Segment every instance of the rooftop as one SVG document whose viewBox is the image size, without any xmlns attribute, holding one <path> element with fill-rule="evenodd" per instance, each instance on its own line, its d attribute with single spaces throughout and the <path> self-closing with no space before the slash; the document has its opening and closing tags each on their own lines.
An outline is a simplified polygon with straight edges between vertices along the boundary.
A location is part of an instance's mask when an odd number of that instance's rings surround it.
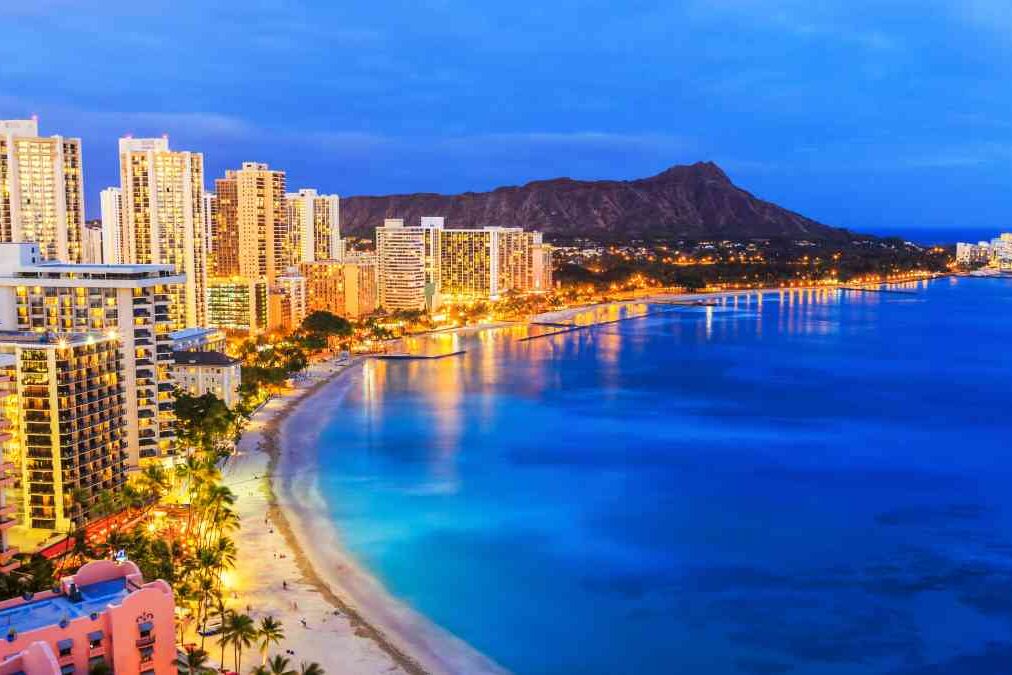
<svg viewBox="0 0 1012 675">
<path fill-rule="evenodd" d="M 64 345 L 74 345 L 98 342 L 114 339 L 114 336 L 98 332 L 82 333 L 64 333 L 21 331 L 10 331 L 0 330 L 0 344 L 33 345 L 49 346 Z"/>
<path fill-rule="evenodd" d="M 80 597 L 73 599 L 65 594 L 49 595 L 39 600 L 27 600 L 19 604 L 0 610 L 0 630 L 13 628 L 19 633 L 33 630 L 56 624 L 65 619 L 69 620 L 96 612 L 104 611 L 108 606 L 119 602 L 129 594 L 126 577 L 119 577 L 79 587 Z"/>
<path fill-rule="evenodd" d="M 173 351 L 173 357 L 176 365 L 224 366 L 236 365 L 239 361 L 235 360 L 220 352 L 208 351 L 203 352 Z"/>
<path fill-rule="evenodd" d="M 210 336 L 221 333 L 218 328 L 198 327 L 189 327 L 169 333 L 170 338 L 175 341 L 186 340 L 199 337 Z"/>
</svg>

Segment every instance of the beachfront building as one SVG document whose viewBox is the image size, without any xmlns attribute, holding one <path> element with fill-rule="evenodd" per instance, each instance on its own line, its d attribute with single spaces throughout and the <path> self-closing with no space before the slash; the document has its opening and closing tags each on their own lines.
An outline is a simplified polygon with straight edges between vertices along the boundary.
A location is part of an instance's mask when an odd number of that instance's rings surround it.
<svg viewBox="0 0 1012 675">
<path fill-rule="evenodd" d="M 121 180 L 121 209 L 120 260 L 125 263 L 171 265 L 176 272 L 185 276 L 184 283 L 169 287 L 171 321 L 174 329 L 206 325 L 207 312 L 206 303 L 207 259 L 204 233 L 203 154 L 169 149 L 168 137 L 144 139 L 122 138 L 119 142 Z"/>
<path fill-rule="evenodd" d="M 129 465 L 136 468 L 144 460 L 164 457 L 174 452 L 174 420 L 171 393 L 171 336 L 170 298 L 186 281 L 168 265 L 77 265 L 40 260 L 38 244 L 0 244 L 0 330 L 71 333 L 101 332 L 117 338 L 120 344 L 126 416 L 123 432 Z"/>
<path fill-rule="evenodd" d="M 343 245 L 340 236 L 339 218 L 340 214 L 340 201 L 338 195 L 320 195 L 315 189 L 302 189 L 295 193 L 289 193 L 285 197 L 289 235 L 292 239 L 294 253 L 296 257 L 295 264 L 320 260 L 340 260 L 343 255 Z"/>
<path fill-rule="evenodd" d="M 266 279 L 251 280 L 240 276 L 235 277 L 212 279 L 208 281 L 208 323 L 211 327 L 253 335 L 263 332 L 268 329 L 268 291 Z"/>
<path fill-rule="evenodd" d="M 119 492 L 126 480 L 126 455 L 123 449 L 123 431 L 126 424 L 119 342 L 116 338 L 102 333 L 61 334 L 25 332 L 0 332 L 0 361 L 4 374 L 14 379 L 17 401 L 5 461 L 13 463 L 21 480 L 18 488 L 7 488 L 17 511 L 16 520 L 29 529 L 64 533 L 82 526 L 95 518 L 100 494 L 104 491 Z"/>
<path fill-rule="evenodd" d="M 174 355 L 174 364 L 173 371 L 176 387 L 194 396 L 199 396 L 210 393 L 218 397 L 230 408 L 234 408 L 240 401 L 239 388 L 241 381 L 241 363 L 220 352 L 208 351 L 176 351 Z"/>
<path fill-rule="evenodd" d="M 102 258 L 100 262 L 107 264 L 118 264 L 123 261 L 121 243 L 122 229 L 121 217 L 122 211 L 122 190 L 117 187 L 110 187 L 101 191 L 100 196 L 102 239 Z"/>
<path fill-rule="evenodd" d="M 527 232 L 520 228 L 488 227 L 477 229 L 446 229 L 442 217 L 423 217 L 418 227 L 405 227 L 401 220 L 388 220 L 383 227 L 377 229 L 377 271 L 380 306 L 388 310 L 433 308 L 441 302 L 468 302 L 496 299 L 506 292 L 528 293 L 545 291 L 551 288 L 551 250 L 543 243 L 541 232 Z"/>
<path fill-rule="evenodd" d="M 423 218 L 420 227 L 405 227 L 403 219 L 386 219 L 383 226 L 376 228 L 376 259 L 378 298 L 378 305 L 387 311 L 412 310 L 432 311 L 439 306 L 439 238 L 442 227 L 442 219 Z"/>
<path fill-rule="evenodd" d="M 1003 233 L 989 241 L 981 241 L 977 244 L 957 242 L 956 253 L 956 262 L 966 266 L 975 266 L 986 265 L 992 269 L 1000 271 L 1012 271 L 1012 233 Z"/>
<path fill-rule="evenodd" d="M 98 560 L 86 563 L 73 576 L 62 579 L 57 589 L 30 594 L 0 603 L 0 621 L 6 630 L 5 658 L 0 664 L 0 675 L 62 675 L 94 672 L 103 667 L 108 672 L 145 675 L 177 675 L 173 589 L 162 579 L 145 583 L 137 566 L 131 561 Z"/>
<path fill-rule="evenodd" d="M 222 330 L 215 328 L 193 327 L 170 333 L 172 351 L 224 351 L 226 344 L 226 336 Z"/>
<path fill-rule="evenodd" d="M 84 219 L 82 157 L 80 139 L 57 136 L 39 137 L 37 119 L 0 121 L 0 242 L 37 242 L 43 258 L 81 262 Z"/>
</svg>

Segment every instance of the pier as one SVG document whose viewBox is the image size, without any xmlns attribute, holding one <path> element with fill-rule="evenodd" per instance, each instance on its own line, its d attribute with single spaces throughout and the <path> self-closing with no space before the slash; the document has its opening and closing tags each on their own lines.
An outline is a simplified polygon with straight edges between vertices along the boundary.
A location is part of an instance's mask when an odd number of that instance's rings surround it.
<svg viewBox="0 0 1012 675">
<path fill-rule="evenodd" d="M 452 352 L 428 355 L 424 354 L 392 353 L 386 354 L 377 354 L 374 358 L 381 360 L 437 360 L 465 354 L 467 350 L 459 350 Z"/>
<path fill-rule="evenodd" d="M 840 291 L 860 292 L 873 293 L 912 295 L 917 295 L 917 291 L 907 291 L 891 289 L 855 287 L 839 286 Z"/>
<path fill-rule="evenodd" d="M 614 324 L 648 317 L 659 314 L 671 313 L 677 310 L 673 309 L 650 311 L 638 315 L 600 321 L 588 324 L 567 324 L 544 322 L 532 322 L 530 325 L 558 327 L 562 329 L 547 333 L 519 338 L 517 342 L 523 342 L 577 331 L 590 329 L 595 327 Z M 651 303 L 654 304 L 663 304 L 674 305 L 678 303 Z"/>
</svg>

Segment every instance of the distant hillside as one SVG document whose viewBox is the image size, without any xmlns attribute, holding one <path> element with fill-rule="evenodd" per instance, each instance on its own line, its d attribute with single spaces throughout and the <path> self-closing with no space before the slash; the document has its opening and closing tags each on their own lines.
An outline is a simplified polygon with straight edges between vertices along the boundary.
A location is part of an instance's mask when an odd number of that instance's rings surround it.
<svg viewBox="0 0 1012 675">
<path fill-rule="evenodd" d="M 723 171 L 711 161 L 684 166 L 675 166 L 653 177 L 627 181 L 580 181 L 564 178 L 532 182 L 522 186 L 502 187 L 489 192 L 442 195 L 429 193 L 383 196 L 358 196 L 341 199 L 342 232 L 350 235 L 371 236 L 375 227 L 386 218 L 403 218 L 407 224 L 417 224 L 421 216 L 444 216 L 448 227 L 461 228 L 491 225 L 517 226 L 544 231 L 549 239 L 584 237 L 607 241 L 624 241 L 633 239 L 708 238 L 743 239 L 781 237 L 820 240 L 847 240 L 849 232 L 822 224 L 758 198 L 734 185 Z"/>
</svg>

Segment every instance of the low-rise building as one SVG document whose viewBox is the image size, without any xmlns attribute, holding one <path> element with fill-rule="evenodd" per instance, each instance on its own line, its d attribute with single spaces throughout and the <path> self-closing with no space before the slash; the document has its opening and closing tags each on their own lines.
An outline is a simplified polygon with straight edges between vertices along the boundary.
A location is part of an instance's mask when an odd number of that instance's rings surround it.
<svg viewBox="0 0 1012 675">
<path fill-rule="evenodd" d="M 86 563 L 72 576 L 63 578 L 58 589 L 30 594 L 0 603 L 0 624 L 6 632 L 5 658 L 0 664 L 0 675 L 61 675 L 93 672 L 104 665 L 111 672 L 145 675 L 177 675 L 173 591 L 167 582 L 158 580 L 145 583 L 137 566 L 129 561 L 100 560 Z"/>
<path fill-rule="evenodd" d="M 222 400 L 231 409 L 239 403 L 239 386 L 241 382 L 241 363 L 220 352 L 212 351 L 178 351 L 174 353 L 175 364 L 173 370 L 173 375 L 178 388 L 194 396 L 199 396 L 210 393 Z"/>
<path fill-rule="evenodd" d="M 193 327 L 170 333 L 173 351 L 225 351 L 226 337 L 223 331 L 215 328 Z"/>
<path fill-rule="evenodd" d="M 268 329 L 268 292 L 266 279 L 251 280 L 244 277 L 229 277 L 208 280 L 208 321 L 210 326 L 229 331 L 233 331 L 253 335 L 263 332 Z"/>
</svg>

